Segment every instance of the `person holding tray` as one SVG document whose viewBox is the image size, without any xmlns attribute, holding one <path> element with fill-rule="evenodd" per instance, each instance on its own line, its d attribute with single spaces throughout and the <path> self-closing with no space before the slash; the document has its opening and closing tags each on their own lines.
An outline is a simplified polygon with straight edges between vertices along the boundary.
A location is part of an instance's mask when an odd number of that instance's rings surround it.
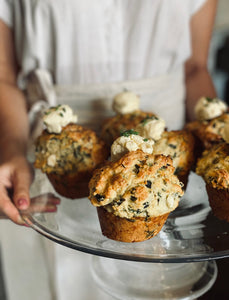
<svg viewBox="0 0 229 300">
<path fill-rule="evenodd" d="M 175 130 L 183 127 L 186 115 L 190 121 L 194 118 L 193 107 L 200 96 L 206 95 L 210 97 L 216 97 L 215 89 L 207 68 L 208 52 L 218 0 L 154 1 L 147 0 L 87 1 L 72 0 L 70 1 L 0 0 L 0 120 L 1 124 L 0 147 L 0 211 L 13 222 L 19 225 L 26 225 L 20 216 L 19 210 L 27 209 L 30 205 L 29 188 L 32 181 L 31 171 L 26 158 L 26 153 L 29 136 L 29 127 L 28 108 L 34 107 L 34 99 L 29 98 L 24 92 L 29 89 L 31 78 L 38 76 L 40 83 L 46 85 L 46 99 L 35 100 L 46 100 L 53 105 L 52 81 L 55 85 L 74 85 L 74 90 L 82 101 L 92 101 L 99 95 L 104 95 L 104 99 L 111 98 L 120 91 L 133 88 L 135 92 L 141 94 L 141 104 L 144 109 L 155 112 L 164 118 L 169 128 Z M 43 238 L 21 226 L 2 222 L 0 236 L 3 258 L 7 271 L 7 286 L 12 300 L 16 294 L 18 299 L 32 299 L 29 290 L 17 288 L 15 284 L 20 278 L 12 279 L 14 275 L 13 268 L 20 268 L 22 261 L 24 270 L 19 286 L 29 280 L 34 288 L 33 296 L 41 290 L 43 295 L 36 299 L 52 299 L 54 293 L 58 294 L 58 299 L 74 299 L 75 276 L 82 268 L 85 272 L 79 281 L 80 290 L 78 299 L 92 299 L 87 283 L 88 261 L 89 255 L 74 252 L 59 246 L 48 243 L 48 247 L 53 249 L 56 270 L 51 291 L 48 282 L 50 278 L 50 269 L 46 265 L 47 244 Z M 11 262 L 11 267 L 6 267 L 13 251 L 15 265 Z M 93 294 L 93 299 L 103 299 L 99 294 Z M 9 189 L 13 190 L 12 197 L 8 193 Z"/>
</svg>

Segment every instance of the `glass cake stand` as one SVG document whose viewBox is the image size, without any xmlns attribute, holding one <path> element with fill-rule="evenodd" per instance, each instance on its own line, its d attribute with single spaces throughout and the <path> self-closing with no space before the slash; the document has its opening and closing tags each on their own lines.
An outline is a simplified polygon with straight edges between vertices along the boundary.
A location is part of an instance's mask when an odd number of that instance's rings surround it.
<svg viewBox="0 0 229 300">
<path fill-rule="evenodd" d="M 181 200 L 178 208 L 172 212 L 160 233 L 152 239 L 137 243 L 124 243 L 111 240 L 102 235 L 96 211 L 87 198 L 71 200 L 62 197 L 61 202 L 56 213 L 39 213 L 22 215 L 27 224 L 39 233 L 55 242 L 79 251 L 93 254 L 92 265 L 92 273 L 97 284 L 116 299 L 195 299 L 211 288 L 217 276 L 217 269 L 215 260 L 229 256 L 229 224 L 214 217 L 209 206 L 204 181 L 194 173 L 190 173 L 189 182 L 185 194 Z M 31 190 L 32 197 L 48 192 L 55 193 L 46 176 L 37 169 Z"/>
</svg>

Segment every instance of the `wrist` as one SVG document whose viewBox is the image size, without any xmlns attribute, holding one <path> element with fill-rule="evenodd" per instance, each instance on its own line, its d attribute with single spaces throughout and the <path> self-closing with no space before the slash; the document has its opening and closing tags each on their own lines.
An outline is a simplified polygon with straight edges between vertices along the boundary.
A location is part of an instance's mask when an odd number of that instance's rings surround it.
<svg viewBox="0 0 229 300">
<path fill-rule="evenodd" d="M 27 151 L 27 141 L 19 140 L 8 140 L 10 141 L 5 140 L 3 144 L 4 146 L 0 146 L 0 163 L 2 163 L 6 161 L 8 161 L 16 157 L 26 157 Z M 2 143 L 0 143 L 0 145 L 2 145 Z"/>
</svg>

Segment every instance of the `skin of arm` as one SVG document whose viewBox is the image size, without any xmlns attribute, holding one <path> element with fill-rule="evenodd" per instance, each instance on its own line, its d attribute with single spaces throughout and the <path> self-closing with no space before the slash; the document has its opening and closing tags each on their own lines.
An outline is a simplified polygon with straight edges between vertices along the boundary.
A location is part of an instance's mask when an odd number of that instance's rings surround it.
<svg viewBox="0 0 229 300">
<path fill-rule="evenodd" d="M 207 0 L 197 13 L 192 17 L 191 22 L 191 31 L 192 55 L 187 61 L 185 65 L 185 72 L 186 94 L 186 110 L 187 121 L 195 120 L 194 107 L 199 98 L 203 96 L 212 97 L 216 97 L 216 93 L 213 82 L 209 73 L 207 65 L 208 61 L 208 54 L 210 42 L 212 34 L 217 6 L 217 0 Z"/>
<path fill-rule="evenodd" d="M 10 28 L 8 27 L 0 20 L 0 128 L 1 132 L 0 137 L 0 210 L 15 223 L 20 224 L 24 224 L 24 222 L 21 218 L 18 209 L 28 209 L 30 202 L 29 193 L 29 189 L 32 179 L 30 167 L 26 159 L 26 152 L 29 130 L 26 102 L 23 94 L 17 86 L 16 82 L 17 74 L 17 66 L 14 51 L 13 34 Z M 8 191 L 13 190 L 12 200 L 9 196 Z"/>
<path fill-rule="evenodd" d="M 0 218 L 8 218 L 18 225 L 26 225 L 20 215 L 19 210 L 23 211 L 23 214 L 38 212 L 55 212 L 61 200 L 51 193 L 44 194 L 30 199 L 29 194 L 29 189 L 33 178 L 32 174 L 32 170 L 26 158 L 27 147 L 29 136 L 29 124 L 27 110 L 26 100 L 22 91 L 17 86 L 17 65 L 14 51 L 13 34 L 12 30 L 0 20 Z"/>
</svg>

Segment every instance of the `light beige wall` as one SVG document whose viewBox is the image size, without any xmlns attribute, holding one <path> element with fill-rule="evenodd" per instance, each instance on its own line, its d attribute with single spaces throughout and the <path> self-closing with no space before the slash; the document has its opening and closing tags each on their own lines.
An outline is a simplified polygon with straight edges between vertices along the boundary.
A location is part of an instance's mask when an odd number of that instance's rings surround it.
<svg viewBox="0 0 229 300">
<path fill-rule="evenodd" d="M 218 6 L 216 18 L 215 23 L 215 28 L 218 29 L 228 28 L 229 30 L 229 0 L 218 0 Z"/>
</svg>

